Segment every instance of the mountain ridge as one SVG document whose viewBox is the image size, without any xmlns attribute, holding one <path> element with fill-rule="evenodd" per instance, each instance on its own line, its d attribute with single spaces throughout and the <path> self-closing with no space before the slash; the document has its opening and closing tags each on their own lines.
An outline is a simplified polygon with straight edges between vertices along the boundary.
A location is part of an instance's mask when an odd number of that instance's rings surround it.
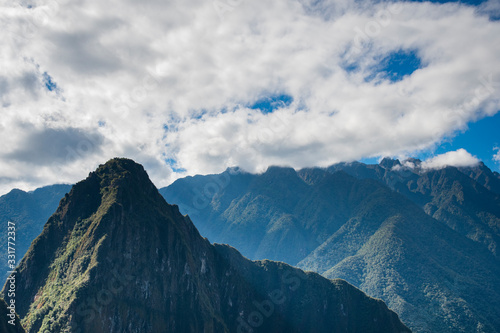
<svg viewBox="0 0 500 333">
<path fill-rule="evenodd" d="M 51 217 L 19 265 L 17 280 L 19 288 L 18 311 L 28 332 L 54 331 L 89 332 L 118 332 L 129 331 L 152 332 L 166 331 L 187 332 L 239 332 L 243 331 L 304 332 L 348 331 L 353 332 L 409 332 L 394 312 L 390 311 L 382 301 L 373 299 L 341 280 L 328 280 L 313 273 L 305 273 L 284 263 L 265 261 L 252 262 L 244 258 L 236 250 L 224 245 L 212 245 L 199 234 L 189 217 L 181 215 L 177 206 L 168 204 L 150 181 L 144 169 L 131 160 L 115 159 L 100 167 L 85 180 L 76 184 Z M 316 311 L 315 304 L 322 304 L 321 310 Z"/>
<path fill-rule="evenodd" d="M 226 242 L 236 247 L 252 259 L 268 258 L 299 265 L 303 269 L 315 271 L 329 277 L 342 277 L 370 294 L 388 302 L 416 332 L 467 332 L 480 326 L 480 332 L 494 332 L 500 324 L 492 309 L 500 309 L 495 299 L 500 285 L 498 268 L 499 264 L 493 247 L 495 227 L 485 220 L 489 215 L 473 211 L 478 207 L 491 214 L 495 214 L 494 206 L 485 203 L 498 203 L 496 195 L 456 168 L 447 168 L 418 174 L 408 169 L 391 170 L 401 162 L 385 159 L 381 165 L 367 166 L 361 163 L 354 163 L 345 168 L 309 168 L 293 172 L 288 168 L 278 175 L 280 168 L 269 169 L 274 175 L 269 181 L 269 173 L 254 175 L 235 173 L 192 178 L 188 185 L 182 179 L 159 191 L 170 201 L 178 203 L 184 213 L 197 214 L 197 225 L 212 242 Z M 464 226 L 471 225 L 477 229 L 476 234 L 453 226 L 444 217 L 447 211 L 453 219 L 455 211 L 467 213 Z M 205 205 L 196 211 L 192 193 L 203 193 L 204 188 L 214 187 L 218 178 L 225 179 L 224 186 L 218 186 L 216 191 L 204 194 Z M 184 197 L 171 196 L 171 189 L 184 187 Z M 491 235 L 483 239 L 474 235 Z M 480 298 L 466 289 L 475 290 Z M 482 208 L 476 205 L 476 201 L 483 203 Z M 438 208 L 431 211 L 432 204 Z M 440 314 L 433 319 L 433 313 Z"/>
<path fill-rule="evenodd" d="M 386 168 L 382 166 L 393 164 L 401 166 L 399 161 L 386 158 L 384 165 L 367 165 L 359 163 L 341 163 L 326 168 L 330 172 L 335 172 L 341 170 L 355 177 L 362 179 L 373 179 L 378 181 L 406 197 L 423 208 L 426 213 L 467 237 L 483 245 L 496 256 L 498 256 L 497 250 L 500 245 L 500 195 L 496 191 L 495 175 L 482 163 L 474 167 L 457 168 L 451 167 L 421 171 L 418 163 L 412 162 L 415 168 L 403 167 L 396 170 L 392 167 Z M 491 175 L 486 177 L 476 175 Z M 482 182 L 477 182 L 475 178 Z"/>
<path fill-rule="evenodd" d="M 319 262 L 311 266 L 311 257 L 308 263 L 302 262 L 303 268 L 319 271 L 328 276 L 343 277 L 369 293 L 388 300 L 374 285 L 361 283 L 362 272 L 357 276 L 348 271 L 352 268 L 367 266 L 359 265 L 373 244 L 367 241 L 371 238 L 383 241 L 379 236 L 404 235 L 392 231 L 395 225 L 402 223 L 397 216 L 379 224 L 381 232 L 361 232 L 358 221 L 352 218 L 353 211 L 345 208 L 345 201 L 380 183 L 410 200 L 437 221 L 446 224 L 449 228 L 482 246 L 495 256 L 498 240 L 495 235 L 499 224 L 494 222 L 498 210 L 492 209 L 493 205 L 484 203 L 491 202 L 496 203 L 496 181 L 500 176 L 481 163 L 476 166 L 459 168 L 449 167 L 438 170 L 422 170 L 407 167 L 409 161 L 418 167 L 420 161 L 414 159 L 402 162 L 386 158 L 378 165 L 368 165 L 358 162 L 337 164 L 325 169 L 313 168 L 303 169 L 296 172 L 306 186 L 318 185 L 328 188 L 328 178 L 333 185 L 332 174 L 342 186 L 333 186 L 329 192 L 311 192 L 310 199 L 281 203 L 275 207 L 274 199 L 269 200 L 269 196 L 279 197 L 291 190 L 279 190 L 278 178 L 295 177 L 293 169 L 288 168 L 282 175 L 279 167 L 270 168 L 270 172 L 280 177 L 271 177 L 257 186 L 251 183 L 256 176 L 232 167 L 217 175 L 187 177 L 176 182 L 168 187 L 176 190 L 174 196 L 165 193 L 165 188 L 159 189 L 168 201 L 178 204 L 181 212 L 190 214 L 203 234 L 213 241 L 221 241 L 214 235 L 224 229 L 225 221 L 237 222 L 225 231 L 227 239 L 231 239 L 231 234 L 248 224 L 255 212 L 259 212 L 261 218 L 252 234 L 254 238 L 248 243 L 250 232 L 237 232 L 249 245 L 237 247 L 253 259 L 269 257 L 296 264 L 299 257 L 303 260 L 308 256 L 328 248 L 327 244 L 335 243 L 332 239 L 348 231 L 358 235 L 356 242 L 351 241 L 349 256 L 337 251 L 337 259 L 322 256 L 338 267 L 324 270 L 318 264 L 325 266 L 325 262 Z M 315 231 L 313 236 L 309 235 L 315 224 L 310 222 L 301 225 L 306 215 L 325 222 L 330 218 L 340 225 L 323 232 Z M 371 179 L 371 183 L 365 183 L 357 190 L 345 197 L 340 195 L 351 181 L 345 175 L 362 180 Z M 433 290 L 434 295 L 439 295 L 441 287 L 428 285 L 425 290 Z M 247 192 L 252 193 L 242 201 L 236 200 L 240 192 Z M 456 283 L 463 285 L 464 275 L 458 274 Z M 268 188 L 266 197 L 257 192 L 264 187 Z M 487 259 L 491 266 L 498 267 L 498 263 L 493 259 Z M 334 200 L 320 200 L 322 196 L 337 198 Z M 380 275 L 376 279 L 383 282 L 385 278 Z M 456 288 L 442 287 L 447 292 Z M 304 209 L 304 213 L 296 214 L 299 209 Z M 251 246 L 255 243 L 261 243 L 257 248 Z M 383 197 L 387 193 L 383 191 L 378 194 Z M 362 254 L 356 256 L 355 248 Z M 283 207 L 287 209 L 294 208 L 284 213 Z M 239 221 L 232 216 L 240 216 Z M 267 226 L 269 220 L 275 221 Z M 203 219 L 210 221 L 207 225 Z M 390 251 L 401 251 L 395 248 Z"/>
</svg>

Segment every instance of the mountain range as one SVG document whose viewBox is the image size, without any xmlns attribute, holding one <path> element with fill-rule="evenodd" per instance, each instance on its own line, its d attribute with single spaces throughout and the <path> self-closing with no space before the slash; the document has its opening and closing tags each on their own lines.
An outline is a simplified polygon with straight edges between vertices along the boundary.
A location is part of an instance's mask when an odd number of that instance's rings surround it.
<svg viewBox="0 0 500 333">
<path fill-rule="evenodd" d="M 472 168 L 447 167 L 439 170 L 425 169 L 418 160 L 398 161 L 385 158 L 378 166 L 359 163 L 341 163 L 325 169 L 313 168 L 296 171 L 290 168 L 272 167 L 262 174 L 249 174 L 237 169 L 228 169 L 223 174 L 191 177 L 180 179 L 160 191 L 166 199 L 179 205 L 181 211 L 192 216 L 201 232 L 213 242 L 227 243 L 237 248 L 246 256 L 252 259 L 266 258 L 286 262 L 304 269 L 317 272 L 329 278 L 343 278 L 371 295 L 382 299 L 416 332 L 498 332 L 500 325 L 500 267 L 497 252 L 500 223 L 499 197 L 497 192 L 499 177 L 482 164 Z"/>
<path fill-rule="evenodd" d="M 328 172 L 343 171 L 355 177 L 365 179 L 375 179 L 385 184 L 395 191 L 403 195 L 424 209 L 426 213 L 434 218 L 447 224 L 450 228 L 475 241 L 482 244 L 497 257 L 500 243 L 500 174 L 493 172 L 482 163 L 476 166 L 463 168 L 448 167 L 436 170 L 423 170 L 421 160 L 411 159 L 402 163 L 397 160 L 385 159 L 378 165 L 367 165 L 360 163 L 342 163 L 329 167 Z"/>
<path fill-rule="evenodd" d="M 383 299 L 414 332 L 499 332 L 500 294 L 498 247 L 500 222 L 500 176 L 481 163 L 474 167 L 429 169 L 417 159 L 402 161 L 386 158 L 378 164 L 370 165 L 357 162 L 337 164 L 327 168 L 312 168 L 296 171 L 290 168 L 271 167 L 263 174 L 251 174 L 237 168 L 230 168 L 220 174 L 182 178 L 159 191 L 168 202 L 177 204 L 182 214 L 189 214 L 200 233 L 214 243 L 225 243 L 235 247 L 245 256 L 253 260 L 268 259 L 280 261 L 319 273 L 328 278 L 343 278 L 371 295 Z M 27 219 L 30 228 L 42 229 L 44 221 L 57 206 L 57 197 L 63 197 L 70 186 L 54 186 L 27 193 L 16 190 L 0 198 L 0 217 L 13 219 L 14 213 L 29 217 L 26 207 L 33 206 L 31 216 L 41 216 L 37 221 Z M 49 190 L 51 201 L 40 195 L 34 202 L 24 199 L 38 192 Z M 33 238 L 26 237 L 28 247 Z M 43 211 L 39 206 L 51 207 Z M 25 253 L 18 251 L 18 257 Z"/>
<path fill-rule="evenodd" d="M 201 236 L 189 217 L 180 213 L 178 206 L 168 204 L 151 182 L 143 167 L 128 159 L 114 159 L 101 166 L 86 179 L 74 185 L 44 226 L 40 235 L 34 240 L 17 268 L 16 283 L 16 309 L 27 332 L 329 332 L 406 332 L 410 331 L 382 301 L 370 297 L 343 280 L 325 278 L 316 273 L 303 271 L 281 262 L 267 260 L 251 261 L 245 258 L 235 249 L 227 245 L 212 244 Z M 3 296 L 8 299 L 8 288 L 4 287 Z"/>
</svg>

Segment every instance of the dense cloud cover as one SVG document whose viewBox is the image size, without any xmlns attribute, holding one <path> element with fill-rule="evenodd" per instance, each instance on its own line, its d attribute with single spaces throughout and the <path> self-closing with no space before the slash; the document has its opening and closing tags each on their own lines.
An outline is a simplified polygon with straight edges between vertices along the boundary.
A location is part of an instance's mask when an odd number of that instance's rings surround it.
<svg viewBox="0 0 500 333">
<path fill-rule="evenodd" d="M 0 18 L 0 104 L 0 194 L 15 186 L 29 188 L 54 182 L 73 182 L 83 177 L 97 165 L 114 156 L 130 157 L 145 165 L 156 185 L 162 186 L 185 174 L 219 172 L 229 166 L 238 165 L 249 171 L 261 171 L 271 164 L 296 166 L 324 166 L 337 162 L 377 156 L 407 156 L 433 147 L 444 138 L 466 128 L 468 123 L 496 113 L 500 108 L 500 26 L 498 1 L 489 0 L 476 7 L 454 3 L 353 1 L 230 0 L 116 1 L 25 0 L 2 5 Z M 389 64 L 394 55 L 411 55 L 414 59 L 411 70 L 403 66 L 397 74 Z M 256 102 L 286 95 L 286 102 L 276 101 L 270 110 L 255 109 Z M 470 160 L 468 152 L 453 155 Z"/>
</svg>

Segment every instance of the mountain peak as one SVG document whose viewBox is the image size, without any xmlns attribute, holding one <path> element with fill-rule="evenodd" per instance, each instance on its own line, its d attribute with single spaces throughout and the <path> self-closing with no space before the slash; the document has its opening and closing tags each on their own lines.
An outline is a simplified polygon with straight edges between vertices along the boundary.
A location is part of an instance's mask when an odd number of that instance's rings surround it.
<svg viewBox="0 0 500 333">
<path fill-rule="evenodd" d="M 378 164 L 382 167 L 389 170 L 393 168 L 394 166 L 399 165 L 401 164 L 399 160 L 397 159 L 393 159 L 389 157 L 386 157 L 382 159 L 382 161 Z"/>
<path fill-rule="evenodd" d="M 116 188 L 118 187 L 129 186 L 133 183 L 143 186 L 145 185 L 150 188 L 154 186 L 150 180 L 148 175 L 143 166 L 129 159 L 123 158 L 114 158 L 102 165 L 100 165 L 96 171 L 90 174 L 90 176 L 96 176 L 101 179 L 100 185 L 102 188 L 107 187 Z"/>
<path fill-rule="evenodd" d="M 124 158 L 113 158 L 105 163 L 100 165 L 95 172 L 99 174 L 103 174 L 105 173 L 109 174 L 118 175 L 117 176 L 126 172 L 133 172 L 146 173 L 143 166 L 130 159 Z"/>
<path fill-rule="evenodd" d="M 158 206 L 163 199 L 157 189 L 150 179 L 143 166 L 129 159 L 123 158 L 115 158 L 99 166 L 96 171 L 90 173 L 86 179 L 76 184 L 65 200 L 69 202 L 72 201 L 78 203 L 79 208 L 86 205 L 81 203 L 83 198 L 89 198 L 83 202 L 92 202 L 95 204 L 89 209 L 95 211 L 100 205 L 100 209 L 108 207 L 114 203 L 121 205 L 126 211 L 130 210 L 132 206 L 147 206 L 152 204 Z"/>
<path fill-rule="evenodd" d="M 296 171 L 292 167 L 284 166 L 280 166 L 272 165 L 268 167 L 264 174 L 269 175 L 275 176 L 280 175 L 288 175 L 286 176 L 292 175 L 296 175 Z"/>
<path fill-rule="evenodd" d="M 227 255 L 226 246 L 214 246 L 201 236 L 190 220 L 162 198 L 141 166 L 128 159 L 113 159 L 100 167 L 83 181 L 79 182 L 61 202 L 59 208 L 46 224 L 42 233 L 33 243 L 18 268 L 16 309 L 23 320 L 28 333 L 46 331 L 53 332 L 114 333 L 128 331 L 149 333 L 158 332 L 251 332 L 257 327 L 266 332 L 324 332 L 339 331 L 384 333 L 409 331 L 382 302 L 370 298 L 344 281 L 332 281 L 274 262 L 252 262 L 239 255 Z M 321 312 L 314 308 L 321 305 Z M 279 300 L 271 302 L 279 294 Z"/>
</svg>

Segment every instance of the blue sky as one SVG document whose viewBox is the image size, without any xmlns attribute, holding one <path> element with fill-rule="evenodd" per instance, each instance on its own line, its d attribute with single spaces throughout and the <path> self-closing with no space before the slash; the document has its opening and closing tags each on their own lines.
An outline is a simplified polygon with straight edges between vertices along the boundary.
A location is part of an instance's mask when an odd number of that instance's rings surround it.
<svg viewBox="0 0 500 333">
<path fill-rule="evenodd" d="M 378 72 L 383 74 L 383 77 L 393 82 L 402 80 L 406 76 L 410 75 L 417 70 L 423 66 L 419 57 L 415 50 L 399 50 L 386 56 L 380 60 L 379 65 Z"/>
<path fill-rule="evenodd" d="M 469 123 L 468 128 L 464 131 L 459 131 L 456 136 L 445 139 L 443 143 L 436 149 L 435 154 L 441 154 L 446 152 L 463 148 L 472 154 L 476 156 L 482 161 L 491 169 L 500 173 L 500 164 L 492 159 L 492 158 L 495 153 L 494 148 L 500 147 L 500 113 L 497 113 L 496 115 L 482 119 L 476 122 Z M 424 159 L 428 157 L 430 153 L 420 154 L 420 158 Z"/>
<path fill-rule="evenodd" d="M 289 106 L 293 101 L 293 97 L 285 94 L 271 94 L 263 98 L 258 99 L 256 102 L 249 106 L 250 109 L 258 110 L 264 114 L 271 113 L 275 110 L 281 108 Z"/>
<path fill-rule="evenodd" d="M 463 148 L 483 162 L 493 171 L 500 172 L 500 163 L 493 160 L 493 156 L 496 152 L 495 148 L 500 147 L 500 136 L 499 132 L 500 124 L 500 113 L 497 113 L 496 115 L 482 119 L 476 122 L 471 122 L 466 130 L 458 131 L 453 135 L 443 140 L 443 142 L 433 149 L 431 149 L 415 154 L 414 157 L 424 160 L 431 158 L 436 155 L 443 154 L 450 151 L 454 151 Z M 377 164 L 381 157 L 360 159 L 363 163 L 372 164 Z"/>
</svg>

